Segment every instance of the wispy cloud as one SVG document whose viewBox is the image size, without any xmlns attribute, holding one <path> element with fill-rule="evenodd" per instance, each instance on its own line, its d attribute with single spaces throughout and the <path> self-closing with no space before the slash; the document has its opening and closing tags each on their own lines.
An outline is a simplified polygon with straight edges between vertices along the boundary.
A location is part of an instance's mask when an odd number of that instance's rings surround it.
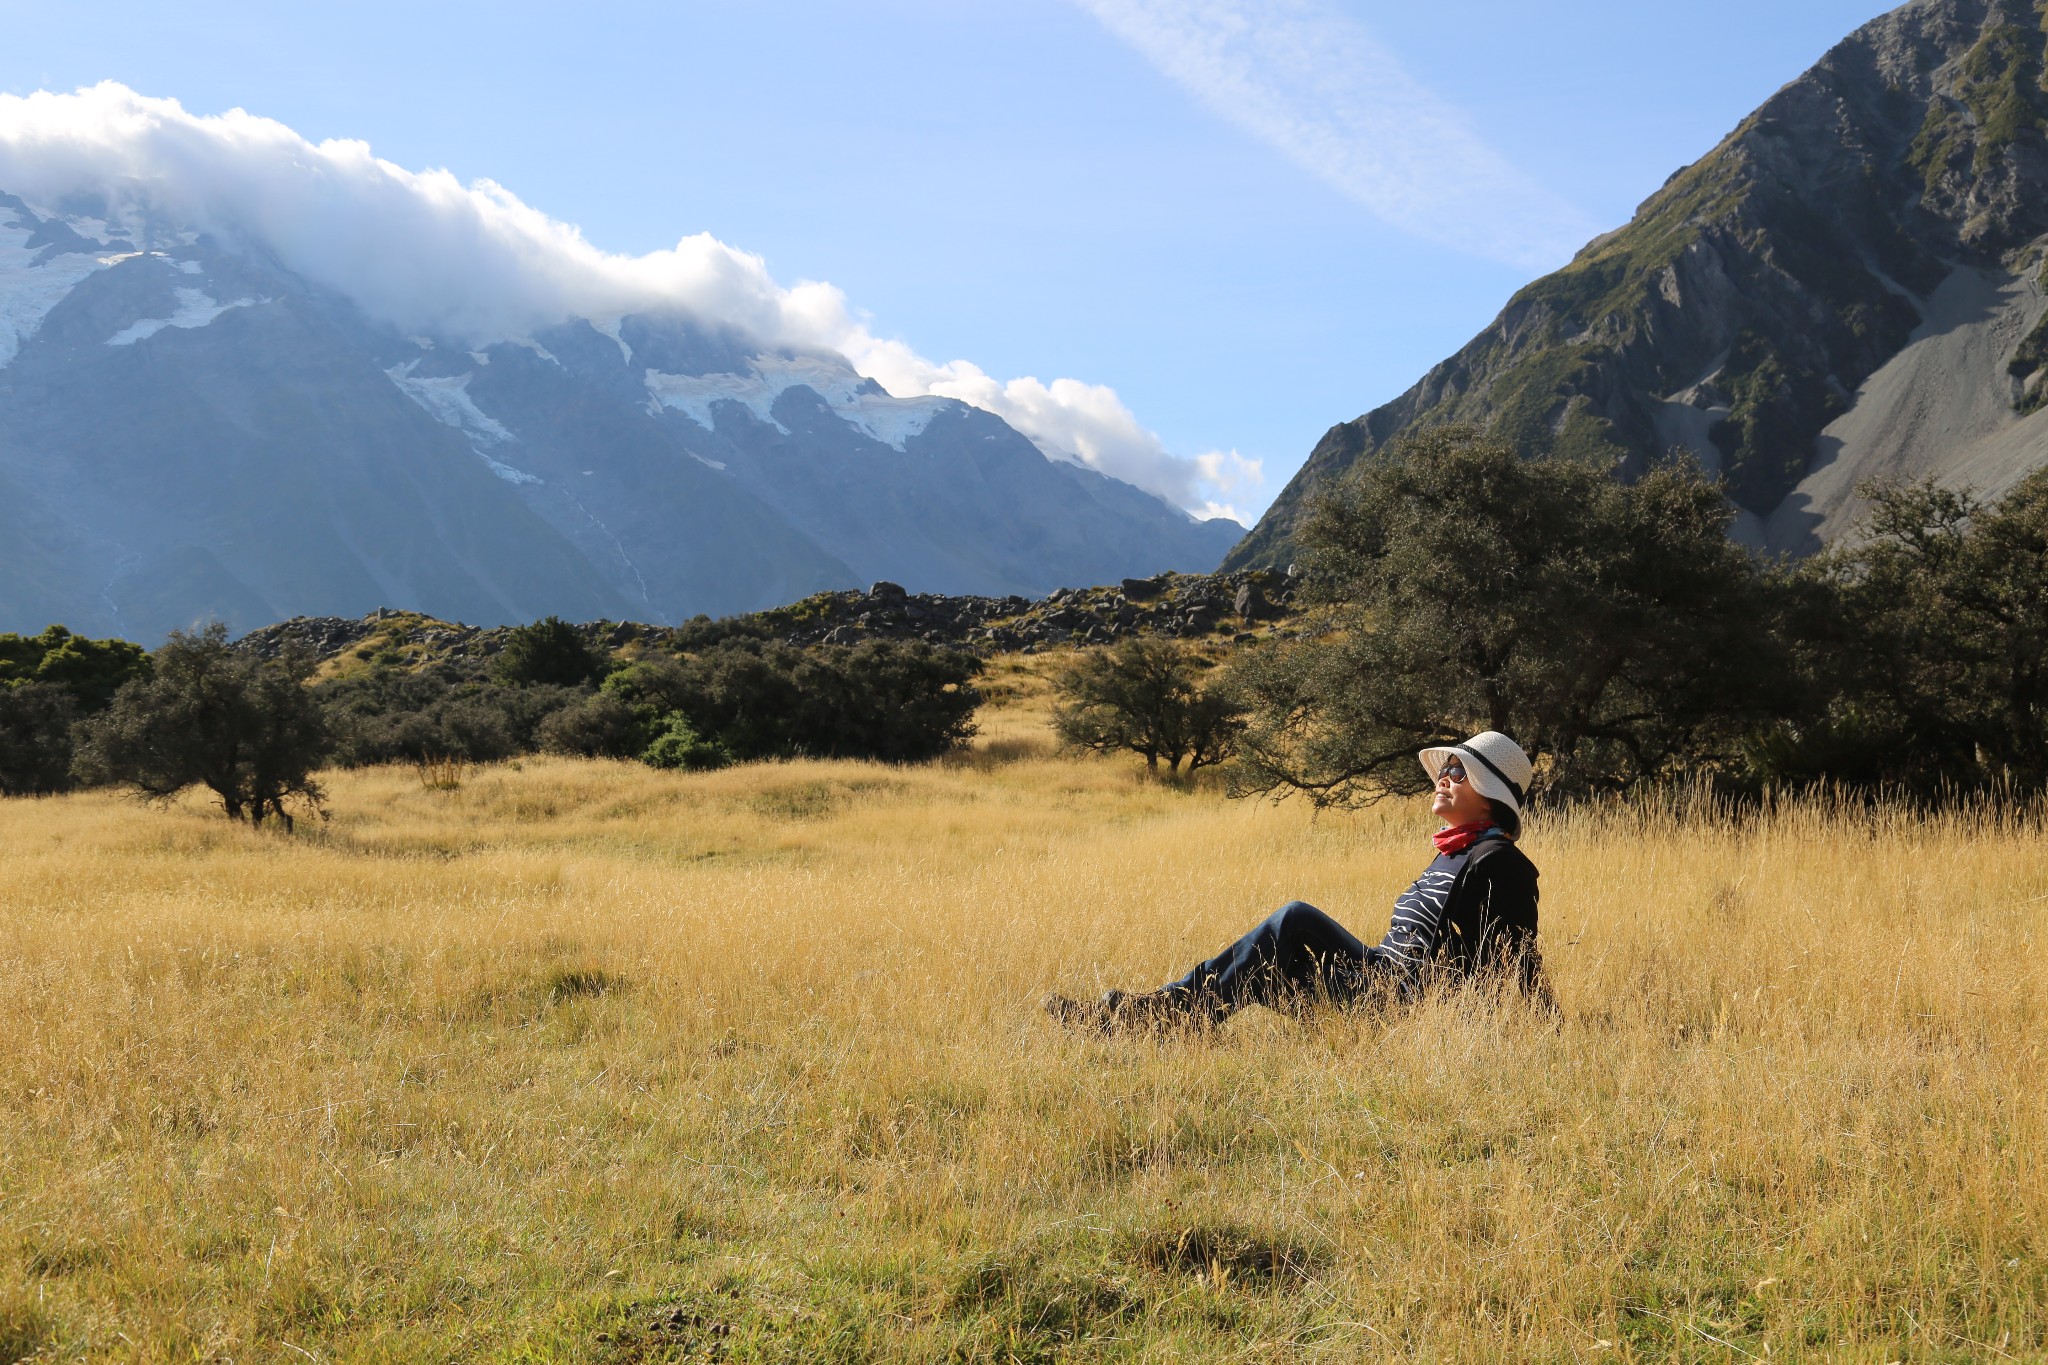
<svg viewBox="0 0 2048 1365">
<path fill-rule="evenodd" d="M 1200 515 L 1228 488 L 1210 476 L 1223 468 L 1175 454 L 1107 387 L 1070 378 L 997 380 L 969 361 L 932 362 L 903 341 L 878 335 L 842 291 L 826 282 L 779 283 L 761 258 L 705 235 L 687 236 L 670 249 L 631 257 L 603 251 L 580 233 L 489 180 L 465 185 L 444 170 L 412 171 L 376 157 L 362 141 L 310 142 L 282 123 L 237 110 L 218 116 L 193 116 L 174 100 L 148 98 L 110 81 L 72 94 L 0 95 L 0 190 L 52 205 L 78 194 L 151 212 L 261 247 L 309 279 L 341 292 L 370 314 L 410 331 L 478 343 L 517 338 L 572 317 L 602 319 L 645 310 L 679 306 L 775 345 L 836 350 L 897 396 L 945 395 L 997 413 L 1055 458 L 1072 459 L 1137 485 Z"/>
<path fill-rule="evenodd" d="M 1542 270 L 1560 265 L 1598 230 L 1583 214 L 1514 165 L 1480 136 L 1456 108 L 1418 82 L 1364 27 L 1324 0 L 1074 0 L 1158 69 L 1222 116 L 1246 129 L 1390 224 L 1423 239 L 1516 266 Z"/>
</svg>

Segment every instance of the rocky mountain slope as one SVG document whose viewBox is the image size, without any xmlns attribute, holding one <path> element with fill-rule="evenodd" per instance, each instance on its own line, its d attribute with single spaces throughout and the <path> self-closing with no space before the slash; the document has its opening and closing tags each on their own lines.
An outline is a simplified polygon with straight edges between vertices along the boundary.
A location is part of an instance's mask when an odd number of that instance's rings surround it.
<svg viewBox="0 0 2048 1365">
<path fill-rule="evenodd" d="M 352 616 L 387 605 L 490 624 L 559 616 L 665 621 L 751 610 L 886 578 L 918 590 L 1009 595 L 1169 570 L 1208 571 L 1243 532 L 1234 522 L 1199 522 L 1140 489 L 1047 455 L 998 417 L 947 398 L 894 399 L 837 356 L 769 348 L 678 314 L 569 321 L 477 350 L 383 326 L 254 249 L 100 202 L 35 204 L 0 193 L 0 630 L 34 630 L 54 620 L 86 633 L 150 640 L 210 616 L 244 629 L 293 614 Z"/>
<path fill-rule="evenodd" d="M 1225 567 L 1284 564 L 1306 494 L 1411 430 L 1447 422 L 1471 422 L 1527 444 L 1616 464 L 1623 477 L 1680 448 L 1726 477 L 1743 539 L 1777 552 L 1806 553 L 1854 525 L 1864 479 L 1935 477 L 1994 495 L 2048 458 L 2048 295 L 2042 275 L 2048 254 L 2048 12 L 2030 0 L 1914 0 L 1853 34 L 1751 116 L 1706 157 L 1675 175 L 1624 228 L 1591 242 L 1566 268 L 1521 290 L 1491 327 L 1396 400 L 1333 429 Z"/>
</svg>

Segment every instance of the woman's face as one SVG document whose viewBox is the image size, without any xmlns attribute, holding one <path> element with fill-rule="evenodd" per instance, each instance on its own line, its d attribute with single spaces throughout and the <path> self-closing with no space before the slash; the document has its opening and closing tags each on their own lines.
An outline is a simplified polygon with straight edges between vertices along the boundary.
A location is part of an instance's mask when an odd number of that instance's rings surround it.
<svg viewBox="0 0 2048 1365">
<path fill-rule="evenodd" d="M 1468 781 L 1461 758 L 1452 757 L 1439 772 L 1432 804 L 1432 813 L 1447 825 L 1457 826 L 1491 819 L 1490 802 Z"/>
</svg>

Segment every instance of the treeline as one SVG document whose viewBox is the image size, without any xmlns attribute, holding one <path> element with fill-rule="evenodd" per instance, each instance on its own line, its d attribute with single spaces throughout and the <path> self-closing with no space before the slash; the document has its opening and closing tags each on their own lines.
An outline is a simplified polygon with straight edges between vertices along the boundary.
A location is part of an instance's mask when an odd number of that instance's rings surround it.
<svg viewBox="0 0 2048 1365">
<path fill-rule="evenodd" d="M 1207 685 L 1231 699 L 1239 720 L 1234 784 L 1240 792 L 1303 792 L 1320 804 L 1346 806 L 1425 785 L 1415 750 L 1491 727 L 1515 736 L 1538 760 L 1538 787 L 1567 799 L 1701 774 L 1736 792 L 1831 783 L 1848 789 L 1936 798 L 1985 788 L 2037 792 L 2048 779 L 2048 469 L 2027 478 L 1994 505 L 1929 485 L 1865 488 L 1873 509 L 1856 535 L 1798 564 L 1763 560 L 1729 539 L 1732 511 L 1719 483 L 1677 458 L 1624 485 L 1604 469 L 1565 458 L 1532 458 L 1467 428 L 1424 434 L 1361 466 L 1312 504 L 1300 532 L 1306 595 L 1319 604 L 1320 626 L 1304 638 L 1248 649 Z"/>
<path fill-rule="evenodd" d="M 1732 510 L 1718 482 L 1677 458 L 1626 484 L 1586 462 L 1523 453 L 1469 429 L 1446 427 L 1364 462 L 1312 503 L 1298 535 L 1305 618 L 1210 669 L 1182 645 L 1144 637 L 1081 653 L 1059 679 L 1055 728 L 1074 747 L 1139 752 L 1156 771 L 1225 765 L 1239 794 L 1303 792 L 1320 805 L 1349 806 L 1424 786 L 1416 750 L 1491 727 L 1515 736 L 1538 760 L 1538 791 L 1564 800 L 1701 776 L 1732 793 L 1818 785 L 1935 799 L 1979 790 L 2039 791 L 2048 780 L 2048 469 L 2024 480 L 1993 506 L 1931 485 L 1867 489 L 1873 511 L 1854 537 L 1803 563 L 1764 560 L 1729 539 Z M 324 763 L 462 766 L 542 750 L 697 770 L 750 759 L 807 755 L 917 762 L 972 735 L 978 659 L 911 640 L 795 648 L 750 621 L 699 622 L 676 633 L 667 650 L 622 657 L 554 618 L 515 630 L 497 657 L 411 663 L 373 641 L 357 651 L 365 667 L 315 682 L 309 659 L 236 650 L 219 627 L 173 638 L 152 656 L 125 642 L 83 640 L 56 626 L 36 637 L 0 636 L 0 793 L 43 794 L 81 782 L 123 781 L 153 795 L 206 785 L 232 814 L 260 822 L 319 796 L 312 774 Z"/>
<path fill-rule="evenodd" d="M 311 656 L 287 650 L 270 660 L 233 646 L 219 624 L 173 636 L 152 655 L 125 641 L 86 641 L 57 626 L 37 636 L 0 635 L 0 794 L 43 795 L 81 784 L 122 783 L 159 798 L 197 785 L 213 792 L 231 818 L 291 823 L 290 805 L 319 806 L 318 768 L 407 761 L 434 775 L 537 751 L 642 760 L 660 768 L 708 769 L 753 759 L 806 756 L 918 761 L 937 756 L 972 736 L 979 659 L 919 642 L 886 641 L 802 650 L 766 638 L 761 631 L 710 623 L 682 640 L 688 652 L 623 659 L 556 617 L 511 631 L 505 649 L 490 661 L 439 660 L 416 667 L 372 645 L 366 667 L 317 681 Z"/>
</svg>

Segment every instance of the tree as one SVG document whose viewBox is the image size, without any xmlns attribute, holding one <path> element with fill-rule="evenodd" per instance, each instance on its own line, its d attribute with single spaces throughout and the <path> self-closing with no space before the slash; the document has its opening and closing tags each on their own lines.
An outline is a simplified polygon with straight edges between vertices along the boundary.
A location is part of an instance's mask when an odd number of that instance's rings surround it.
<svg viewBox="0 0 2048 1365">
<path fill-rule="evenodd" d="M 78 709 L 68 690 L 52 684 L 35 682 L 0 687 L 0 794 L 11 796 L 44 795 L 64 791 L 69 785 L 74 749 L 72 730 Z"/>
<path fill-rule="evenodd" d="M 2024 478 L 1996 506 L 1934 484 L 1866 486 L 1872 509 L 1856 535 L 1811 562 L 1802 578 L 1813 599 L 1801 634 L 1805 672 L 1826 699 L 1822 717 L 1778 727 L 1760 747 L 1759 764 L 1780 780 L 1830 779 L 1866 786 L 1898 787 L 1926 794 L 1999 782 L 2036 788 L 2048 782 L 2048 470 Z"/>
<path fill-rule="evenodd" d="M 9 633 L 0 634 L 0 687 L 32 682 L 56 686 L 69 695 L 80 715 L 103 710 L 123 683 L 149 673 L 149 657 L 141 646 L 119 639 L 96 640 L 75 635 L 64 626 L 52 624 L 35 637 Z"/>
<path fill-rule="evenodd" d="M 698 674 L 675 658 L 652 657 L 637 660 L 614 671 L 603 680 L 600 691 L 618 696 L 652 718 L 657 718 L 682 709 L 689 704 L 695 693 Z"/>
<path fill-rule="evenodd" d="M 1184 759 L 1190 773 L 1229 758 L 1242 727 L 1242 707 L 1220 688 L 1203 688 L 1195 659 L 1167 640 L 1133 636 L 1107 649 L 1088 651 L 1055 678 L 1054 730 L 1067 745 L 1103 753 L 1125 750 L 1143 755 L 1153 772 L 1164 758 L 1170 775 L 1177 775 Z"/>
<path fill-rule="evenodd" d="M 587 641 L 575 625 L 551 615 L 530 625 L 513 628 L 497 661 L 498 678 L 514 685 L 545 684 L 574 687 L 589 683 L 603 674 L 607 663 L 602 653 Z"/>
<path fill-rule="evenodd" d="M 1322 625 L 1306 637 L 1246 651 L 1231 677 L 1252 715 L 1242 744 L 1239 789 L 1249 792 L 1303 792 L 1320 805 L 1353 805 L 1426 786 L 1415 750 L 1491 728 L 1513 735 L 1539 762 L 1537 786 L 1569 795 L 1614 789 L 1699 768 L 1737 769 L 1753 733 L 1796 703 L 1789 658 L 1774 623 L 1785 609 L 1781 578 L 1727 538 L 1732 511 L 1720 487 L 1688 460 L 1673 459 L 1627 485 L 1603 468 L 1566 457 L 1523 458 L 1510 444 L 1453 426 L 1415 437 L 1355 469 L 1313 504 L 1301 530 L 1308 595 L 1321 604 Z"/>
<path fill-rule="evenodd" d="M 814 737 L 815 751 L 829 756 L 864 757 L 894 764 L 927 761 L 960 746 L 975 734 L 974 716 L 983 696 L 971 683 L 982 672 L 982 662 L 970 653 L 936 648 L 922 641 L 869 640 L 851 647 L 828 647 L 811 653 L 798 684 L 833 699 L 833 705 L 813 708 L 819 731 Z"/>
<path fill-rule="evenodd" d="M 274 816 L 289 831 L 294 822 L 285 804 L 294 798 L 318 810 L 323 794 L 311 774 L 328 749 L 328 731 L 320 707 L 305 684 L 313 666 L 301 655 L 267 661 L 231 648 L 224 625 L 215 622 L 194 635 L 175 631 L 155 654 L 153 675 L 125 683 L 105 712 L 82 723 L 79 765 L 96 778 L 132 785 L 151 799 L 166 800 L 191 786 L 202 785 L 215 794 L 229 818 L 259 824 Z"/>
<path fill-rule="evenodd" d="M 122 684 L 149 671 L 149 658 L 140 646 L 119 639 L 95 640 L 77 636 L 61 625 L 50 625 L 38 635 L 0 634 L 0 795 L 44 795 L 68 789 L 75 750 L 73 727 L 79 716 L 102 711 Z"/>
</svg>

